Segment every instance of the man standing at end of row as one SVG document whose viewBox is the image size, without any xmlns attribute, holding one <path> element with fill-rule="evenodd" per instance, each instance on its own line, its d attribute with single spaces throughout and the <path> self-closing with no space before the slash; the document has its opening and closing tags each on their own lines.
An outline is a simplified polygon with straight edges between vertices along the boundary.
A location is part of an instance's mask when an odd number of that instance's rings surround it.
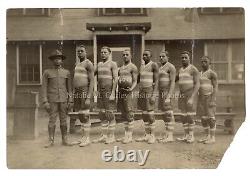
<svg viewBox="0 0 250 176">
<path fill-rule="evenodd" d="M 97 73 L 98 83 L 98 93 L 99 91 L 98 100 L 98 107 L 100 108 L 99 115 L 100 121 L 101 119 L 102 132 L 101 136 L 97 139 L 92 141 L 95 143 L 100 142 L 104 142 L 107 144 L 113 143 L 115 142 L 115 138 L 114 134 L 116 122 L 114 114 L 113 115 L 112 103 L 115 99 L 115 96 L 118 78 L 118 72 L 117 65 L 113 60 L 112 62 L 111 54 L 111 50 L 109 47 L 105 46 L 101 48 L 101 55 L 102 61 L 98 63 L 96 73 Z"/>
<path fill-rule="evenodd" d="M 190 53 L 187 51 L 183 51 L 181 54 L 182 67 L 180 68 L 177 79 L 179 82 L 180 95 L 179 97 L 178 104 L 182 114 L 182 121 L 184 129 L 184 136 L 181 138 L 177 138 L 177 140 L 182 141 L 184 141 L 188 143 L 193 143 L 195 139 L 194 136 L 194 131 L 193 131 L 195 124 L 194 120 L 194 116 L 196 115 L 194 107 L 194 101 L 195 97 L 197 94 L 200 86 L 199 77 L 199 73 L 196 67 L 191 64 L 190 63 Z"/>
<path fill-rule="evenodd" d="M 201 58 L 201 62 L 202 70 L 200 74 L 200 86 L 198 99 L 197 110 L 197 116 L 201 118 L 202 125 L 204 129 L 205 133 L 205 137 L 198 141 L 202 142 L 206 144 L 214 143 L 215 142 L 215 138 L 216 122 L 215 116 L 216 102 L 215 104 L 217 90 L 218 88 L 217 75 L 214 71 L 210 69 L 211 60 L 208 56 L 204 56 Z"/>
<path fill-rule="evenodd" d="M 77 55 L 80 61 L 76 66 L 75 69 L 73 82 L 74 98 L 74 111 L 79 112 L 79 119 L 82 124 L 81 128 L 82 136 L 81 140 L 71 143 L 74 144 L 79 144 L 80 148 L 86 146 L 90 144 L 90 138 L 89 136 L 91 124 L 90 120 L 90 116 L 88 114 L 90 107 L 90 102 L 92 95 L 93 97 L 94 76 L 94 68 L 92 63 L 87 57 L 86 49 L 84 45 L 81 45 L 77 46 Z M 74 129 L 76 119 L 71 118 L 70 121 L 71 133 Z"/>
<path fill-rule="evenodd" d="M 118 84 L 118 98 L 117 107 L 118 111 L 121 111 L 121 115 L 124 120 L 125 120 L 124 125 L 125 123 L 125 135 L 122 139 L 117 139 L 118 143 L 120 141 L 125 144 L 129 143 L 133 141 L 132 136 L 133 131 L 134 117 L 132 105 L 132 92 L 136 86 L 137 84 L 137 79 L 138 73 L 137 68 L 131 61 L 131 51 L 129 50 L 124 50 L 122 54 L 122 56 L 124 63 L 121 67 L 118 72 L 119 77 Z"/>
<path fill-rule="evenodd" d="M 156 63 L 151 60 L 152 58 L 152 54 L 151 50 L 146 49 L 143 53 L 143 59 L 145 63 L 145 65 L 141 65 L 139 76 L 140 77 L 139 81 L 139 90 L 138 105 L 138 109 L 142 110 L 143 121 L 145 126 L 145 133 L 143 137 L 136 139 L 137 142 L 140 142 L 145 141 L 150 144 L 156 143 L 155 142 L 155 133 L 154 135 L 155 127 L 155 122 L 154 109 L 156 94 L 158 87 L 158 67 L 157 63 Z"/>
<path fill-rule="evenodd" d="M 162 140 L 159 141 L 165 143 L 169 142 L 173 142 L 174 141 L 173 134 L 174 126 L 175 122 L 172 104 L 172 100 L 175 86 L 176 70 L 174 66 L 169 61 L 169 55 L 168 51 L 164 51 L 160 53 L 160 61 L 161 65 L 159 69 L 159 87 L 158 85 L 159 93 L 159 109 L 164 112 L 164 117 L 163 119 L 165 123 L 166 133 L 166 134 Z"/>
</svg>

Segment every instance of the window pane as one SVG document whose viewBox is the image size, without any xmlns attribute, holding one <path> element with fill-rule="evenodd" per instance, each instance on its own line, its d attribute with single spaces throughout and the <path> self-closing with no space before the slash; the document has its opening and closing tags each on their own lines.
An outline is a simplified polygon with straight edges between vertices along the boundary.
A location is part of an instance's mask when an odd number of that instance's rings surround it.
<svg viewBox="0 0 250 176">
<path fill-rule="evenodd" d="M 211 42 L 207 43 L 207 49 L 208 55 L 212 60 L 212 62 L 221 61 L 228 61 L 228 42 L 219 42 L 215 41 L 217 42 Z"/>
<path fill-rule="evenodd" d="M 106 8 L 105 10 L 105 14 L 121 14 L 122 12 L 121 8 Z"/>
<path fill-rule="evenodd" d="M 239 64 L 234 64 L 236 63 L 232 64 L 232 79 L 235 80 L 244 80 L 244 65 L 243 63 Z"/>
<path fill-rule="evenodd" d="M 218 80 L 227 80 L 228 78 L 227 74 L 228 72 L 227 73 L 228 68 L 228 64 L 222 64 L 216 63 L 218 64 L 211 64 L 211 68 L 216 72 L 218 76 Z"/>
<path fill-rule="evenodd" d="M 244 41 L 233 41 L 232 44 L 232 61 L 235 62 L 239 62 L 237 61 L 244 62 L 245 56 L 245 54 Z"/>
<path fill-rule="evenodd" d="M 125 8 L 124 11 L 125 13 L 130 14 L 141 14 L 141 8 Z"/>
</svg>

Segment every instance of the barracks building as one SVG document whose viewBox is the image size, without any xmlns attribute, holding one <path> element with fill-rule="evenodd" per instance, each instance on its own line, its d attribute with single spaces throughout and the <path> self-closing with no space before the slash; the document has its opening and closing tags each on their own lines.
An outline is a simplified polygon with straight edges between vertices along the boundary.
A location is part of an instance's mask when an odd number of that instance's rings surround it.
<svg viewBox="0 0 250 176">
<path fill-rule="evenodd" d="M 244 112 L 245 106 L 245 91 L 244 76 L 245 66 L 244 62 L 245 58 L 245 26 L 244 9 L 240 8 L 160 8 L 122 8 L 78 9 L 47 9 L 38 8 L 34 9 L 7 9 L 7 27 L 6 31 L 7 35 L 7 106 L 9 108 L 14 106 L 17 93 L 28 91 L 40 92 L 42 75 L 44 70 L 52 66 L 48 58 L 52 50 L 59 48 L 62 49 L 63 53 L 67 58 L 64 62 L 64 68 L 68 69 L 73 72 L 76 61 L 77 63 L 76 50 L 76 45 L 80 43 L 85 45 L 88 53 L 88 57 L 96 66 L 100 59 L 100 48 L 105 45 L 111 47 L 113 60 L 117 62 L 118 66 L 122 65 L 121 55 L 121 51 L 128 48 L 132 50 L 132 61 L 139 68 L 142 62 L 142 53 L 145 48 L 152 50 L 154 61 L 159 62 L 159 53 L 163 50 L 167 50 L 170 54 L 170 61 L 178 70 L 181 66 L 180 51 L 187 50 L 192 52 L 192 62 L 196 67 L 200 69 L 200 57 L 206 55 L 212 58 L 212 63 L 211 68 L 217 72 L 219 81 L 219 92 L 226 91 L 231 92 L 233 110 Z"/>
</svg>

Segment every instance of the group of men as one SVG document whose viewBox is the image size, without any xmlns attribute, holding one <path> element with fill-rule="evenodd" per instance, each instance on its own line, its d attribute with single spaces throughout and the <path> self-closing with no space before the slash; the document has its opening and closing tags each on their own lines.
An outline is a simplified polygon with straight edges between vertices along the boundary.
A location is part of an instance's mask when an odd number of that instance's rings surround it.
<svg viewBox="0 0 250 176">
<path fill-rule="evenodd" d="M 215 131 L 216 127 L 215 118 L 215 104 L 217 88 L 218 86 L 216 73 L 210 69 L 211 58 L 204 56 L 201 59 L 202 69 L 200 73 L 195 66 L 190 63 L 190 53 L 184 50 L 180 55 L 182 66 L 177 73 L 174 65 L 169 62 L 169 53 L 166 51 L 161 52 L 159 56 L 160 66 L 152 60 L 152 51 L 147 49 L 143 52 L 143 63 L 138 71 L 136 65 L 131 62 L 132 57 L 130 49 L 122 52 L 123 65 L 118 69 L 116 62 L 112 61 L 110 48 L 106 46 L 101 48 L 101 60 L 95 69 L 92 63 L 87 57 L 86 47 L 80 44 L 77 48 L 77 54 L 79 61 L 75 67 L 73 81 L 72 85 L 69 71 L 62 68 L 62 62 L 66 57 L 58 50 L 48 58 L 52 60 L 54 65 L 53 69 L 45 70 L 43 77 L 42 91 L 43 103 L 50 116 L 48 128 L 49 136 L 49 143 L 44 147 L 51 147 L 54 143 L 55 124 L 57 114 L 59 114 L 63 145 L 79 145 L 81 148 L 90 144 L 90 130 L 91 126 L 89 113 L 91 101 L 93 94 L 95 76 L 97 76 L 98 98 L 99 117 L 101 121 L 101 136 L 91 142 L 95 143 L 102 142 L 109 144 L 119 141 L 125 144 L 129 143 L 133 141 L 134 115 L 133 110 L 133 92 L 138 84 L 139 92 L 137 108 L 142 111 L 142 117 L 145 128 L 145 135 L 135 140 L 138 142 L 145 142 L 152 144 L 156 142 L 155 131 L 155 117 L 154 112 L 156 101 L 156 97 L 158 97 L 158 108 L 164 112 L 163 119 L 165 124 L 166 134 L 159 142 L 166 143 L 174 141 L 173 133 L 174 131 L 175 121 L 172 102 L 175 97 L 175 83 L 179 84 L 178 106 L 182 114 L 182 120 L 184 131 L 184 136 L 176 140 L 192 143 L 195 141 L 194 134 L 194 117 L 196 114 L 200 118 L 205 131 L 205 137 L 198 141 L 206 144 L 215 143 Z M 67 110 L 73 107 L 74 111 L 79 112 L 79 119 L 82 124 L 81 126 L 82 136 L 80 140 L 69 143 L 67 139 L 67 122 L 66 124 Z M 119 139 L 115 139 L 115 132 L 116 120 L 112 110 L 114 110 L 112 104 L 117 97 L 117 110 L 121 112 L 121 116 L 124 120 L 125 130 L 125 136 Z M 70 133 L 74 133 L 74 128 L 76 119 L 71 118 L 70 123 Z M 197 112 L 194 108 L 194 100 L 198 94 L 198 99 Z M 118 93 L 116 91 L 118 85 Z"/>
</svg>

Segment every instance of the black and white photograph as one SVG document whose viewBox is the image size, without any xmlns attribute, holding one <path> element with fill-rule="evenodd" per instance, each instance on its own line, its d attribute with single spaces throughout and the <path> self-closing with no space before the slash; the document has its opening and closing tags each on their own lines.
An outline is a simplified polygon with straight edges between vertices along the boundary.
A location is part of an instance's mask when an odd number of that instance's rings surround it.
<svg viewBox="0 0 250 176">
<path fill-rule="evenodd" d="M 131 8 L 6 8 L 6 157 L 8 169 L 217 169 L 245 119 L 246 110 L 245 99 L 245 9 L 241 7 L 214 7 L 142 8 L 135 7 Z"/>
</svg>

